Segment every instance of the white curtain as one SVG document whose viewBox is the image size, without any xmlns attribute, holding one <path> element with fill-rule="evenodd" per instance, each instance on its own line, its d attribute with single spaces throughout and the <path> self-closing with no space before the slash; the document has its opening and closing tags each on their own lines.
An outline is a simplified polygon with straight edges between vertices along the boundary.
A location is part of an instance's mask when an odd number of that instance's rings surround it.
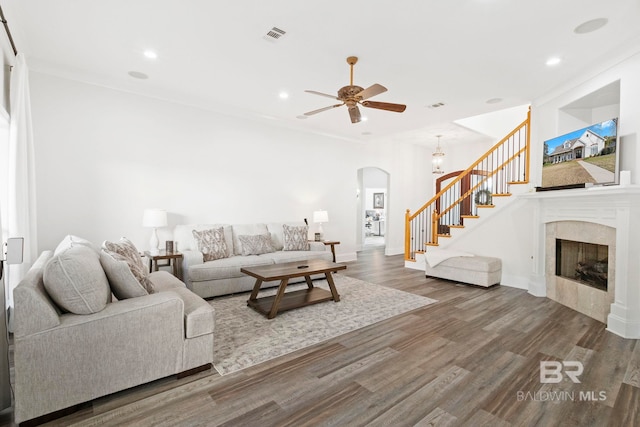
<svg viewBox="0 0 640 427">
<path fill-rule="evenodd" d="M 10 93 L 9 161 L 8 172 L 8 188 L 7 192 L 8 202 L 5 221 L 7 225 L 8 237 L 24 237 L 24 264 L 10 266 L 8 273 L 8 281 L 10 288 L 7 294 L 7 302 L 9 306 L 13 305 L 12 291 L 30 267 L 37 257 L 36 209 L 35 188 L 35 164 L 33 135 L 28 74 L 28 70 L 23 53 L 19 53 L 16 57 L 15 64 L 11 72 Z"/>
</svg>

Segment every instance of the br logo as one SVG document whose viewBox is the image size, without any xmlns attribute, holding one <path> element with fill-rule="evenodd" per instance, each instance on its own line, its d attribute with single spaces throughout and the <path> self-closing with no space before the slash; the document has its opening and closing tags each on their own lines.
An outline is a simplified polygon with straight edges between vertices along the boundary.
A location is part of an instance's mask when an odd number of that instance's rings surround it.
<svg viewBox="0 0 640 427">
<path fill-rule="evenodd" d="M 540 361 L 540 383 L 560 383 L 563 379 L 563 372 L 573 383 L 580 383 L 579 377 L 583 372 L 584 368 L 582 363 L 578 361 L 566 361 L 562 362 L 554 361 Z"/>
</svg>

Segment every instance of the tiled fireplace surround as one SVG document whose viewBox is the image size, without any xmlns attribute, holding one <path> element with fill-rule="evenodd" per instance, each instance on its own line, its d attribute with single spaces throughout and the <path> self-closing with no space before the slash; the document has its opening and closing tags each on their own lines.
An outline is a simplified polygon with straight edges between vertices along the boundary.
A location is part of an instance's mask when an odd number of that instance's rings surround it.
<svg viewBox="0 0 640 427">
<path fill-rule="evenodd" d="M 640 338 L 640 186 L 616 186 L 531 193 L 524 195 L 534 206 L 535 235 L 534 240 L 534 271 L 529 291 L 533 295 L 547 297 L 605 323 L 609 331 L 626 338 Z M 555 275 L 555 238 L 581 241 L 609 246 L 609 280 L 607 293 Z"/>
</svg>

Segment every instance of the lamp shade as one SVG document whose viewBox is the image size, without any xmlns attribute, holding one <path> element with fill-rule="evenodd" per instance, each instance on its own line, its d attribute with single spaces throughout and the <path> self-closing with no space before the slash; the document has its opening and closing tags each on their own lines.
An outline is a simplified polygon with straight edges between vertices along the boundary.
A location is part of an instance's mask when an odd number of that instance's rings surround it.
<svg viewBox="0 0 640 427">
<path fill-rule="evenodd" d="M 159 209 L 144 209 L 143 220 L 142 224 L 144 227 L 155 228 L 163 227 L 167 226 L 167 214 L 165 210 Z"/>
<path fill-rule="evenodd" d="M 328 215 L 327 211 L 323 210 L 318 210 L 320 211 L 314 211 L 313 214 L 313 219 L 314 223 L 325 223 L 329 221 L 328 219 Z"/>
</svg>

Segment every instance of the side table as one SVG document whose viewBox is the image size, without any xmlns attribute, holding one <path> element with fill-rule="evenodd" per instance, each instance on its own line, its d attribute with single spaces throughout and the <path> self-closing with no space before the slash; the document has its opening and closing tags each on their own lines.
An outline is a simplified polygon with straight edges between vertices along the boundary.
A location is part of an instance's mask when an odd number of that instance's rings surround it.
<svg viewBox="0 0 640 427">
<path fill-rule="evenodd" d="M 147 257 L 149 261 L 149 272 L 158 271 L 158 268 L 164 266 L 172 266 L 173 275 L 182 281 L 182 261 L 183 257 L 182 253 L 178 252 L 167 252 L 164 250 L 160 250 L 158 255 L 151 255 L 149 251 L 144 252 L 145 257 Z M 167 260 L 167 264 L 157 264 L 161 260 Z"/>
<path fill-rule="evenodd" d="M 333 258 L 333 262 L 336 262 L 335 245 L 339 245 L 340 243 L 340 241 L 322 241 L 322 244 L 323 242 L 325 246 L 330 246 Z"/>
</svg>

